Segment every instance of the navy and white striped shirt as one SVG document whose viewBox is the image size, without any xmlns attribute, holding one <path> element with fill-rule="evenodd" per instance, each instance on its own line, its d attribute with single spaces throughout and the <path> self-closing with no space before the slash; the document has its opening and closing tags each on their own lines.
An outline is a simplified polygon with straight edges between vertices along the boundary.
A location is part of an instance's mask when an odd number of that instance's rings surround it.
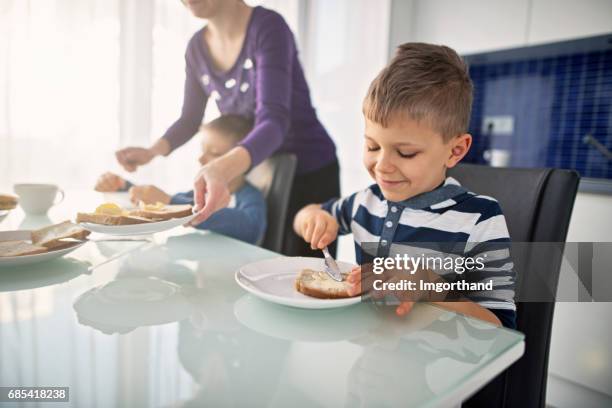
<svg viewBox="0 0 612 408">
<path fill-rule="evenodd" d="M 353 233 L 357 262 L 361 264 L 363 260 L 363 251 L 376 256 L 394 256 L 398 254 L 416 255 L 424 252 L 440 256 L 484 258 L 484 269 L 465 271 L 460 277 L 467 282 L 484 282 L 493 281 L 493 291 L 470 292 L 467 297 L 496 314 L 505 327 L 515 327 L 516 308 L 514 301 L 515 272 L 510 255 L 510 239 L 505 219 L 497 201 L 493 198 L 469 192 L 454 179 L 449 176 L 441 186 L 433 190 L 400 202 L 391 202 L 385 199 L 378 184 L 344 198 L 326 202 L 322 207 L 336 218 L 340 226 L 339 234 Z M 452 272 L 435 270 L 446 279 Z M 377 254 L 370 253 L 374 247 Z"/>
</svg>

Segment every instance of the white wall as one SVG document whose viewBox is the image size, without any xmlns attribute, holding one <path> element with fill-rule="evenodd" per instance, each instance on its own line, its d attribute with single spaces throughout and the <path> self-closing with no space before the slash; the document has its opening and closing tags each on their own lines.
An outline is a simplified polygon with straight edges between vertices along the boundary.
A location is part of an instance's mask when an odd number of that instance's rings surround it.
<svg viewBox="0 0 612 408">
<path fill-rule="evenodd" d="M 608 0 L 534 0 L 531 14 L 531 23 L 529 29 L 528 42 L 532 44 L 570 39 L 608 33 L 612 32 L 612 1 Z"/>
<path fill-rule="evenodd" d="M 464 54 L 570 39 L 612 32 L 612 0 L 516 0 L 512 1 L 498 0 L 397 0 L 392 2 L 392 25 L 390 29 L 390 52 L 400 43 L 408 41 L 421 41 L 445 44 Z M 553 327 L 549 371 L 553 376 L 585 386 L 612 396 L 612 355 L 609 344 L 612 344 L 612 330 L 608 322 L 612 313 L 612 303 L 558 303 Z M 568 241 L 593 241 L 612 242 L 612 196 L 578 193 L 568 235 Z M 556 406 L 572 406 L 571 401 L 549 393 L 548 401 Z M 580 395 L 576 400 L 585 401 Z"/>
<path fill-rule="evenodd" d="M 411 41 L 420 41 L 445 44 L 464 54 L 570 39 L 612 32 L 612 0 L 515 0 L 511 1 L 503 0 L 394 0 L 391 9 L 401 10 L 402 14 L 393 16 L 394 25 L 391 29 L 392 36 L 389 41 L 393 47 L 402 42 Z"/>
<path fill-rule="evenodd" d="M 583 193 L 579 193 L 575 203 L 568 233 L 568 242 L 612 242 L 612 196 L 597 194 Z"/>
<path fill-rule="evenodd" d="M 525 25 L 528 13 L 528 0 L 515 0 L 511 1 L 501 0 L 463 0 L 459 1 L 447 0 L 412 0 L 408 2 L 398 0 L 399 6 L 405 7 L 410 4 L 413 14 L 403 22 L 397 22 L 405 27 L 405 34 L 398 38 L 393 38 L 395 45 L 407 41 L 420 41 L 448 45 L 461 54 L 471 53 L 486 50 L 511 47 L 526 44 L 526 30 Z"/>
</svg>

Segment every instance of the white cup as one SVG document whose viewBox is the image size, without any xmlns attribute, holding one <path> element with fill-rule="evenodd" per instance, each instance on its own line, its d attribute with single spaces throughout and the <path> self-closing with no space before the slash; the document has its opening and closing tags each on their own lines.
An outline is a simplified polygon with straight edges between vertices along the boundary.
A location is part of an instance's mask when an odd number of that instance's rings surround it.
<svg viewBox="0 0 612 408">
<path fill-rule="evenodd" d="M 14 191 L 19 197 L 19 204 L 27 214 L 45 214 L 52 206 L 61 202 L 64 198 L 64 191 L 54 184 L 19 183 L 14 185 Z"/>
</svg>

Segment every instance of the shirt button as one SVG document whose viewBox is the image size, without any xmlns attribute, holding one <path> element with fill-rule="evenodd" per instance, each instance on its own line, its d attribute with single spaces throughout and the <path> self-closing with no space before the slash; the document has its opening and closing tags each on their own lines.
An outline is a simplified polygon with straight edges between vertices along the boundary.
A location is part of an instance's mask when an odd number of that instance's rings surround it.
<svg viewBox="0 0 612 408">
<path fill-rule="evenodd" d="M 385 224 L 386 227 L 388 228 L 392 228 L 393 226 L 393 222 L 391 221 L 387 221 Z"/>
<path fill-rule="evenodd" d="M 399 210 L 398 209 L 396 206 L 392 206 L 391 208 L 391 212 L 394 213 L 395 213 Z"/>
<path fill-rule="evenodd" d="M 388 242 L 389 241 L 382 239 L 384 240 L 380 240 L 382 241 L 380 242 L 382 246 L 386 246 Z"/>
</svg>

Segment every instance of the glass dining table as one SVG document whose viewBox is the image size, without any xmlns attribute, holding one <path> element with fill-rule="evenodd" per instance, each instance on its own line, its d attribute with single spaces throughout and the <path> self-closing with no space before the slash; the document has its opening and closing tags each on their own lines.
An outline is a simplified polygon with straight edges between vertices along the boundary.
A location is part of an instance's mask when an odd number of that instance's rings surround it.
<svg viewBox="0 0 612 408">
<path fill-rule="evenodd" d="M 306 310 L 277 305 L 259 299 L 239 288 L 233 275 L 243 264 L 280 255 L 221 235 L 180 227 L 163 233 L 110 241 L 108 236 L 92 234 L 88 243 L 61 259 L 28 266 L 0 268 L 0 386 L 5 391 L 13 387 L 68 387 L 68 400 L 51 406 L 96 407 L 223 407 L 276 407 L 397 406 L 416 407 L 457 406 L 522 356 L 524 349 L 524 335 L 420 302 L 406 318 L 398 318 L 390 308 L 378 308 L 366 302 L 343 308 L 323 310 Z M 28 217 L 18 208 L 0 223 L 0 231 L 35 228 L 75 217 L 77 210 L 91 210 L 105 198 L 94 192 L 68 191 L 65 202 L 51 209 L 48 216 Z M 0 406 L 40 406 L 41 402 L 14 402 L 2 395 Z"/>
</svg>

